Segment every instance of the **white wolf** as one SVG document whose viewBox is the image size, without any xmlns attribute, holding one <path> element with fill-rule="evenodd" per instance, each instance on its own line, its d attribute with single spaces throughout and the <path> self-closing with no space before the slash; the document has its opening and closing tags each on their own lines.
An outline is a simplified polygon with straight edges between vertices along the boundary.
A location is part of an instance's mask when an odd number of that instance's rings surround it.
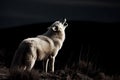
<svg viewBox="0 0 120 80">
<path fill-rule="evenodd" d="M 46 62 L 45 67 L 46 68 L 44 68 L 47 73 L 48 66 L 48 62 L 51 61 L 51 69 L 52 67 L 51 71 L 54 72 L 54 68 L 55 58 L 57 56 L 58 52 L 61 48 L 65 39 L 65 28 L 69 25 L 66 23 L 66 19 L 65 18 L 63 22 L 59 21 L 55 21 L 49 28 L 48 26 L 48 31 L 41 35 L 39 35 L 33 38 L 28 38 L 23 40 L 20 44 L 17 50 L 16 51 L 14 56 L 12 62 L 10 69 L 11 70 L 16 69 L 14 68 L 19 68 L 25 70 L 30 70 L 32 69 L 34 65 L 36 60 L 44 60 Z"/>
</svg>

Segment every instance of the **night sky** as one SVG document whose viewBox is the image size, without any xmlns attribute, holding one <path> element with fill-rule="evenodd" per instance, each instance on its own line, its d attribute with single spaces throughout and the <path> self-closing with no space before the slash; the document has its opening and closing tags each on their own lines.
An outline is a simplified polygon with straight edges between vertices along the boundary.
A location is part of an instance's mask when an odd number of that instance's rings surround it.
<svg viewBox="0 0 120 80">
<path fill-rule="evenodd" d="M 83 0 L 48 0 L 0 0 L 0 27 L 13 26 L 19 25 L 30 24 L 42 22 L 46 22 L 58 20 L 65 17 L 66 18 L 69 20 L 73 20 L 88 21 L 106 22 L 120 22 L 120 1 L 118 0 Z"/>
</svg>

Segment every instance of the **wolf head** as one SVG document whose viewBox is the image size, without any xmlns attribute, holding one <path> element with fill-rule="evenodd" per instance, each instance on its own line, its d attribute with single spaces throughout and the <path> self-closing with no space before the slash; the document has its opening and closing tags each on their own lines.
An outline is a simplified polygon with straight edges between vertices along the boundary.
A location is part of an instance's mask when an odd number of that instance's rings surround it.
<svg viewBox="0 0 120 80">
<path fill-rule="evenodd" d="M 62 31 L 66 30 L 65 29 L 68 25 L 66 21 L 66 19 L 62 20 L 64 21 L 56 21 L 47 29 L 52 29 L 52 30 L 57 32 Z"/>
</svg>

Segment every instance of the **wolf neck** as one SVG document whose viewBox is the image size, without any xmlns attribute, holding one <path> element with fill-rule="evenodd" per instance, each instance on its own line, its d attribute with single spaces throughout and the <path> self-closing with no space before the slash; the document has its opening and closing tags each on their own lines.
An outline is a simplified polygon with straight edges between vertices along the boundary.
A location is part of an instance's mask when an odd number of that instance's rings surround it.
<svg viewBox="0 0 120 80">
<path fill-rule="evenodd" d="M 58 32 L 54 32 L 50 30 L 47 31 L 47 32 L 43 34 L 43 35 L 48 37 L 53 40 L 55 44 L 57 44 L 55 43 L 59 44 L 60 49 L 65 39 L 65 33 L 63 32 L 64 33 Z M 56 45 L 56 46 L 57 46 L 58 45 Z"/>
</svg>

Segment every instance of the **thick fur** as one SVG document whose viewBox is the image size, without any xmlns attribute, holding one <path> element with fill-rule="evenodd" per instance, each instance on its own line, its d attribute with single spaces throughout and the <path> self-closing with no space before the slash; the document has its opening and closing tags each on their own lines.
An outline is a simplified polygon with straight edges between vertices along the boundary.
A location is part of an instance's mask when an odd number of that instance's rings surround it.
<svg viewBox="0 0 120 80">
<path fill-rule="evenodd" d="M 43 60 L 47 63 L 45 65 L 45 70 L 47 73 L 49 59 L 51 62 L 51 67 L 52 67 L 51 71 L 54 72 L 54 68 L 55 58 L 57 56 L 58 52 L 61 48 L 65 39 L 65 28 L 68 26 L 66 22 L 66 18 L 63 23 L 59 21 L 54 22 L 54 23 L 49 27 L 47 32 L 41 35 L 36 36 L 36 37 L 24 39 L 20 44 L 17 50 L 16 51 L 12 61 L 11 68 L 10 68 L 11 70 L 17 68 L 19 68 L 25 70 L 30 70 L 32 69 L 34 65 L 36 60 Z"/>
</svg>

